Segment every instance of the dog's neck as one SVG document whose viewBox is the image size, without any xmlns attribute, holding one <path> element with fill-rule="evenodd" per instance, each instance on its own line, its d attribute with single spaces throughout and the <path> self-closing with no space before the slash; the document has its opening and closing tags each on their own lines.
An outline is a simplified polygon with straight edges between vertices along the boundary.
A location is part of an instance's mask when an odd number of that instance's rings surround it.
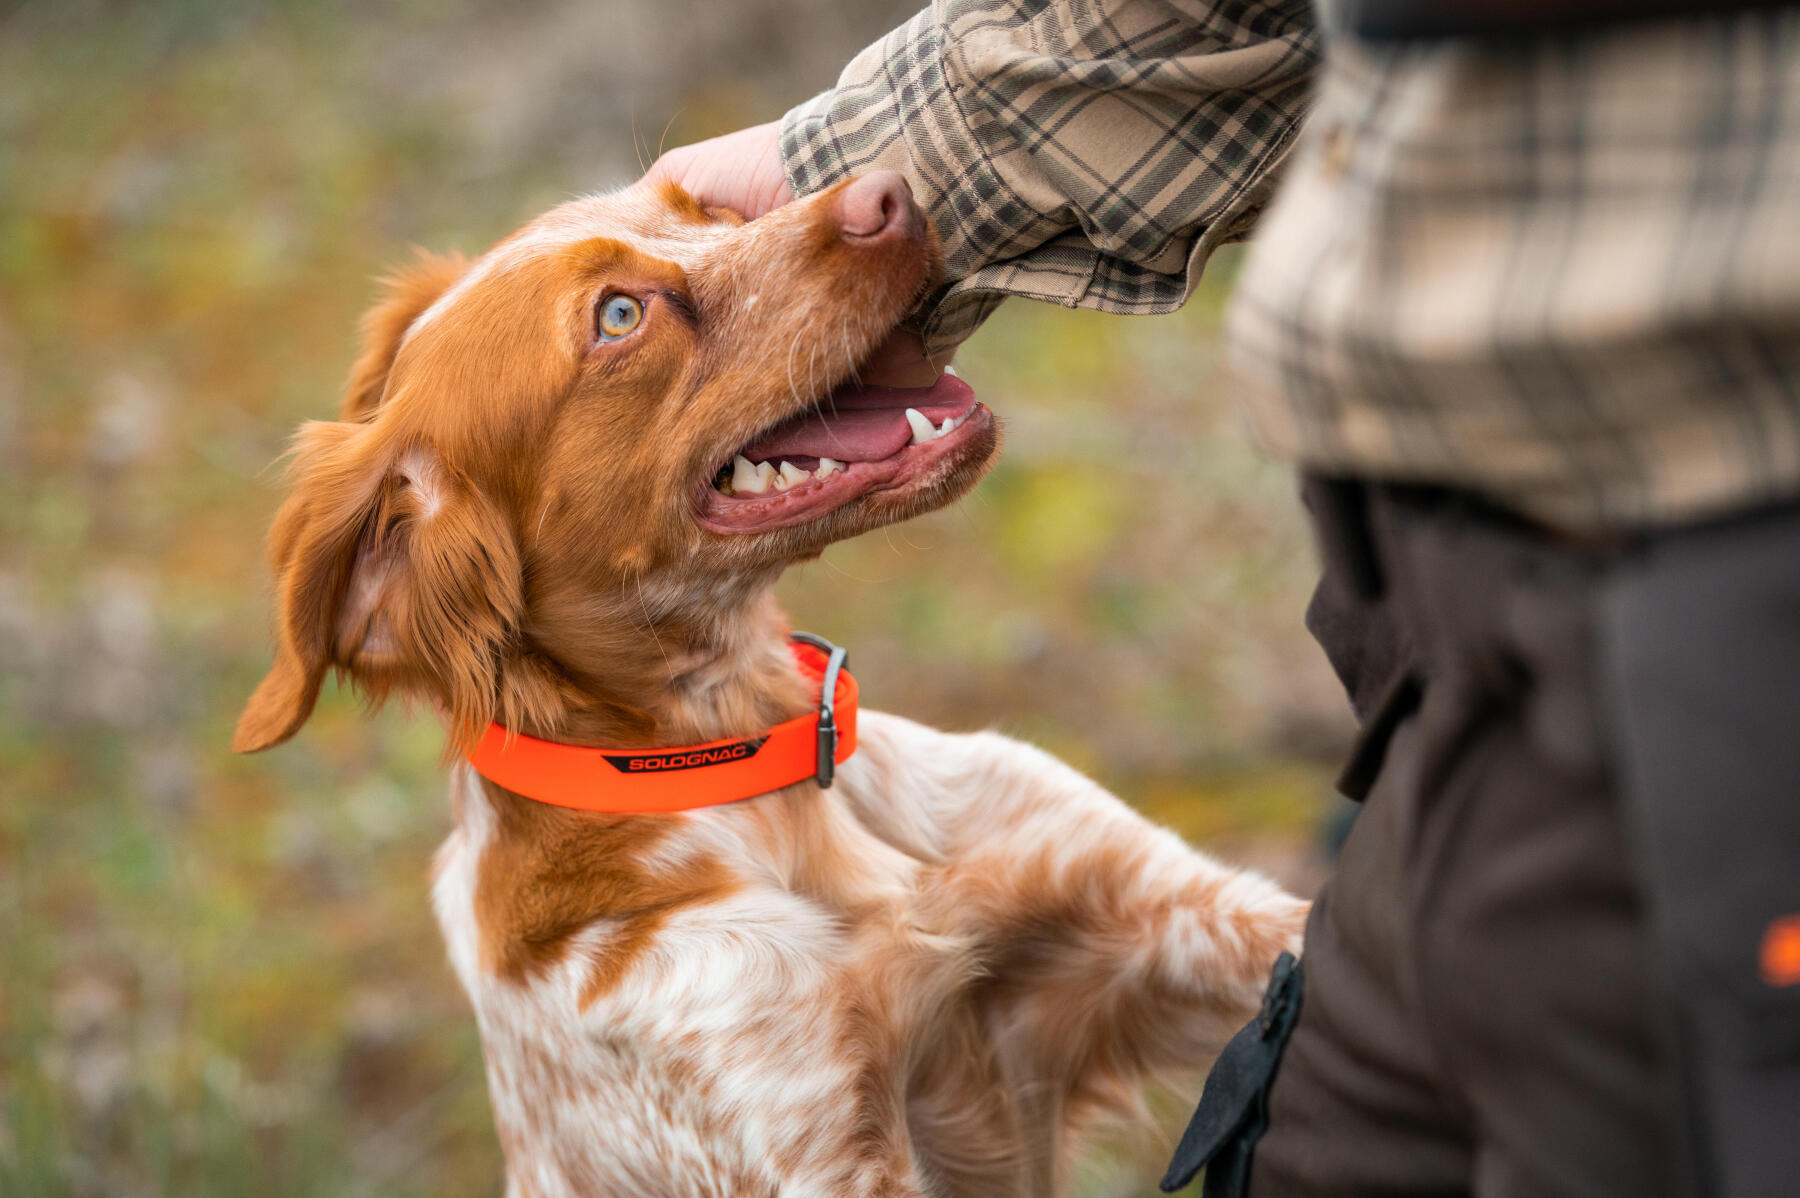
<svg viewBox="0 0 1800 1198">
<path fill-rule="evenodd" d="M 529 735 L 568 744 L 608 747 L 663 747 L 750 736 L 808 711 L 816 700 L 797 671 L 788 644 L 789 623 L 773 598 L 772 577 L 744 586 L 720 585 L 710 603 L 673 605 L 661 613 L 641 595 L 630 591 L 616 601 L 589 605 L 599 618 L 533 630 L 533 652 L 516 662 L 508 681 L 523 681 L 534 672 L 555 674 L 555 686 L 534 685 L 535 701 L 520 704 L 515 728 Z"/>
</svg>

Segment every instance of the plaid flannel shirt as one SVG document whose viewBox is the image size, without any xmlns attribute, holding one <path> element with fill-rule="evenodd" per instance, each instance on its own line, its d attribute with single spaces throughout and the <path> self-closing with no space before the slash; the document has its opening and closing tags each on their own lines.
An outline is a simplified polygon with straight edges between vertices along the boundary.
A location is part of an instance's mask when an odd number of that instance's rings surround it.
<svg viewBox="0 0 1800 1198">
<path fill-rule="evenodd" d="M 916 320 L 934 350 L 960 342 L 1009 294 L 1122 313 L 1168 312 L 1187 296 L 1213 248 L 1247 233 L 1286 174 L 1241 280 L 1227 330 L 1250 425 L 1269 450 L 1320 471 L 1458 485 L 1556 526 L 1583 532 L 1670 523 L 1800 493 L 1800 16 L 1791 10 L 1640 24 L 1496 45 L 1452 41 L 1386 47 L 1335 37 L 1318 71 L 1319 36 L 1306 0 L 935 0 L 934 6 L 855 59 L 834 88 L 787 114 L 781 148 L 796 195 L 876 167 L 905 172 L 944 240 L 947 277 Z"/>
</svg>

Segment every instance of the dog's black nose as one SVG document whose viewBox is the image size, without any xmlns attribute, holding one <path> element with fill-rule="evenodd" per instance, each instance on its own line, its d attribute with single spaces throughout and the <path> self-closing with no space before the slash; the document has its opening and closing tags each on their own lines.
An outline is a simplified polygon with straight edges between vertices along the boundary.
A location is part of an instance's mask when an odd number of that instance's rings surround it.
<svg viewBox="0 0 1800 1198">
<path fill-rule="evenodd" d="M 846 185 L 839 197 L 839 216 L 843 234 L 850 239 L 874 239 L 889 235 L 915 237 L 923 234 L 923 215 L 913 200 L 910 186 L 904 176 L 895 171 L 878 171 L 856 178 Z"/>
</svg>

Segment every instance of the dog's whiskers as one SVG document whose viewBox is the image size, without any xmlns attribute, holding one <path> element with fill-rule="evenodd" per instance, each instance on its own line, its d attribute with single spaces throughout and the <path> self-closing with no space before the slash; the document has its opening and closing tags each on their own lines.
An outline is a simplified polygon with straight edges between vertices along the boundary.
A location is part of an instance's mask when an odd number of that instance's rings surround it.
<svg viewBox="0 0 1800 1198">
<path fill-rule="evenodd" d="M 640 609 L 644 617 L 644 627 L 650 634 L 664 660 L 669 682 L 673 683 L 676 677 L 672 662 L 651 617 L 643 587 L 643 575 L 640 571 L 635 580 L 637 592 L 640 603 Z"/>
<path fill-rule="evenodd" d="M 648 166 L 644 161 L 643 152 L 636 123 L 635 104 L 633 104 L 630 113 L 630 131 L 633 144 L 634 156 L 637 161 L 640 175 L 648 171 Z"/>
<path fill-rule="evenodd" d="M 547 496 L 535 528 L 534 539 L 541 542 L 543 526 L 554 497 L 555 496 Z"/>
<path fill-rule="evenodd" d="M 791 339 L 786 361 L 786 375 L 791 395 L 797 405 L 804 405 L 805 401 L 802 397 L 795 381 L 793 372 L 794 356 L 799 344 L 800 336 L 797 331 Z"/>
<path fill-rule="evenodd" d="M 667 122 L 658 142 L 656 156 L 659 160 L 662 155 L 665 143 L 669 132 L 675 122 L 685 111 L 685 106 L 676 109 Z"/>
</svg>

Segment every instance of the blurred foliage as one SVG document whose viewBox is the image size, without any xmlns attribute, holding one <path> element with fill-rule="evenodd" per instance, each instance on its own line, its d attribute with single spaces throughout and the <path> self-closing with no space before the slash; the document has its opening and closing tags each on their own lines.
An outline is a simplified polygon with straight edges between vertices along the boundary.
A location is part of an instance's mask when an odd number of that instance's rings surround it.
<svg viewBox="0 0 1800 1198">
<path fill-rule="evenodd" d="M 434 722 L 393 709 L 371 720 L 335 691 L 296 743 L 254 760 L 224 751 L 232 718 L 267 662 L 268 592 L 258 546 L 279 494 L 270 466 L 298 421 L 330 412 L 372 276 L 416 244 L 477 250 L 535 212 L 583 189 L 628 181 L 653 150 L 777 114 L 829 80 L 853 51 L 907 14 L 904 0 L 714 0 L 708 3 L 233 2 L 109 3 L 46 0 L 0 6 L 0 1194 L 13 1195 L 493 1195 L 500 1187 L 476 1033 L 427 912 L 424 870 L 447 825 Z M 1234 425 L 1214 358 L 1229 254 L 1182 315 L 1134 322 L 1015 303 L 964 352 L 964 371 L 1008 422 L 1005 461 L 970 501 L 934 518 L 837 547 L 783 584 L 797 622 L 850 644 L 870 702 L 948 727 L 1000 726 L 1063 754 L 1198 840 L 1307 886 L 1331 750 L 1344 734 L 1338 696 L 1298 624 L 1311 569 L 1287 473 L 1256 458 Z M 1098 1163 L 1087 1194 L 1140 1192 L 1143 1173 Z"/>
</svg>

